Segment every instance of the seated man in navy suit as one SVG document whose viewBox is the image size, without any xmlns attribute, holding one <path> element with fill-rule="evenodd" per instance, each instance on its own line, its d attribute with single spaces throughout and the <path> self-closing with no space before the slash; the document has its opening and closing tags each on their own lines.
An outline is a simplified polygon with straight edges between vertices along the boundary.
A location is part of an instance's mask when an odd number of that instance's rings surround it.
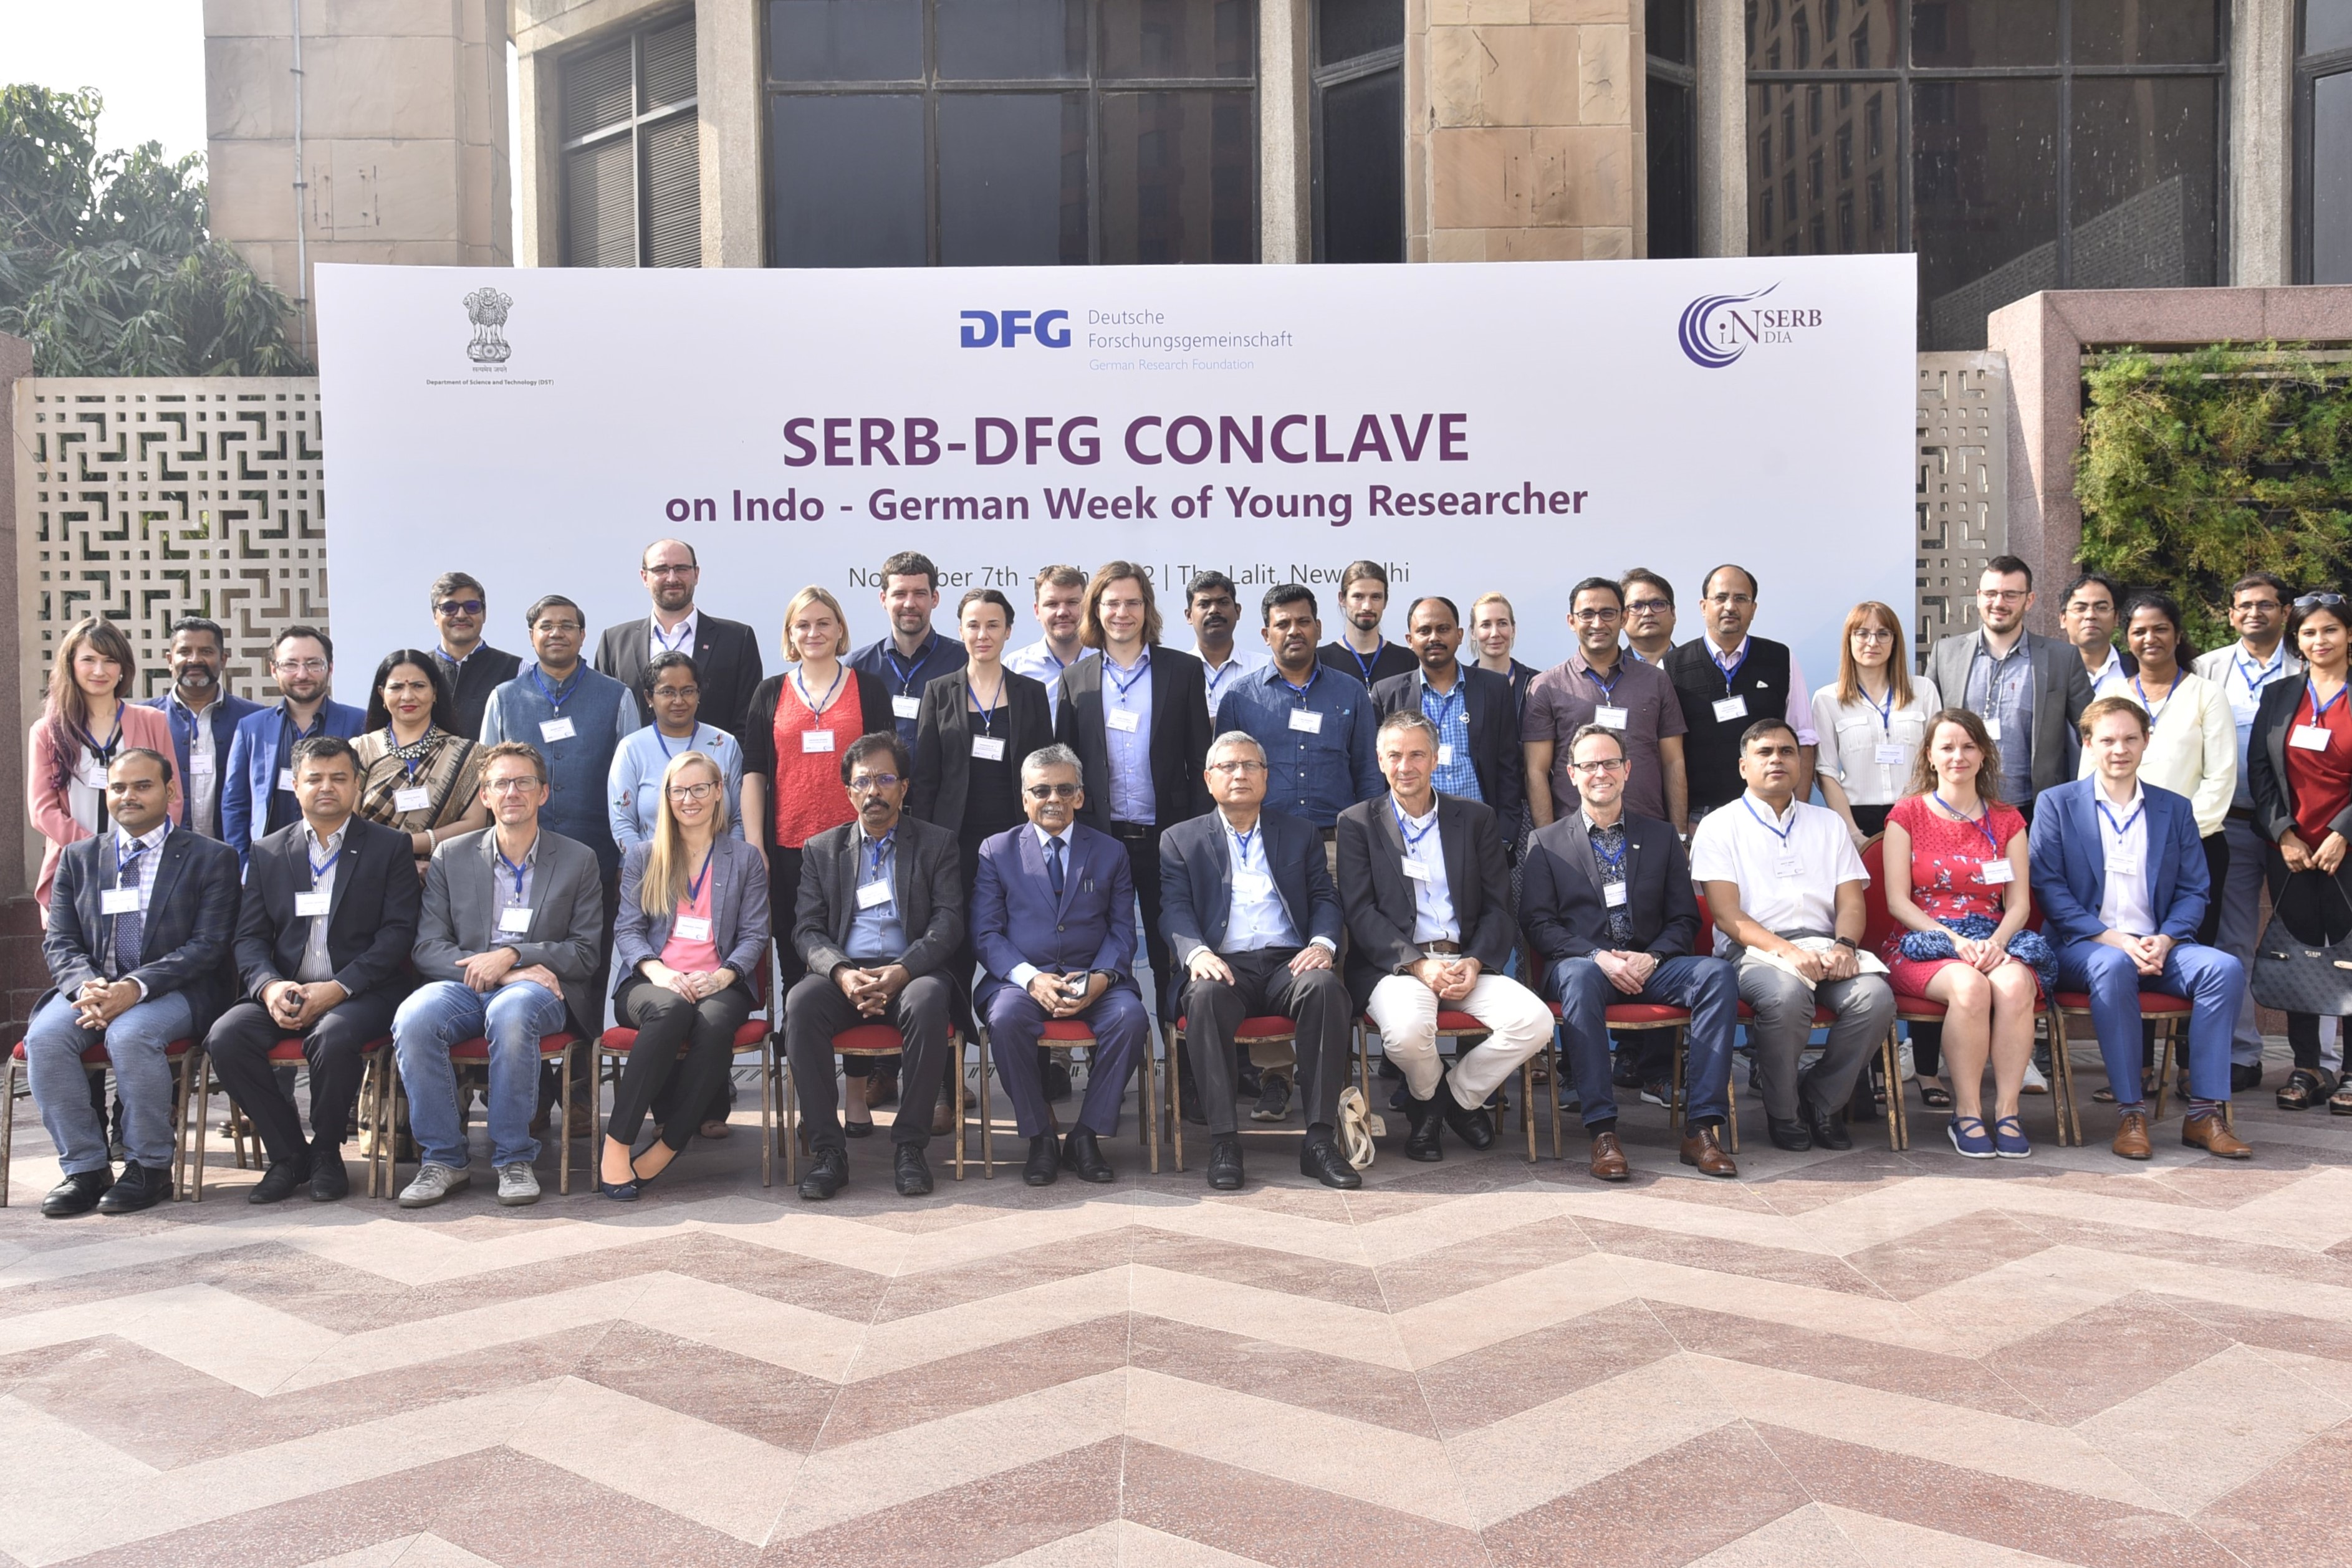
<svg viewBox="0 0 2352 1568">
<path fill-rule="evenodd" d="M 1294 1021 L 1308 1133 L 1300 1155 L 1301 1171 L 1337 1189 L 1362 1185 L 1336 1141 L 1337 1105 L 1349 1071 L 1351 1010 L 1348 991 L 1333 966 L 1345 922 L 1318 829 L 1305 820 L 1262 809 L 1267 780 L 1265 752 L 1246 731 L 1221 735 L 1210 747 L 1204 779 L 1217 810 L 1167 829 L 1159 845 L 1163 928 L 1171 960 L 1184 969 L 1169 979 L 1171 1015 L 1185 1018 L 1187 1052 L 1202 1092 L 1212 1142 L 1206 1179 L 1213 1189 L 1235 1190 L 1244 1183 L 1234 1105 L 1234 1038 L 1245 1017 L 1278 1014 Z"/>
<path fill-rule="evenodd" d="M 1721 1144 L 1738 1000 L 1738 973 L 1727 960 L 1693 953 L 1699 915 L 1686 855 L 1671 823 L 1624 810 L 1627 754 L 1621 729 L 1587 723 L 1569 741 L 1570 772 L 1580 802 L 1578 810 L 1534 831 L 1525 856 L 1519 915 L 1552 996 L 1561 1003 L 1568 1056 L 1592 1147 L 1589 1169 L 1597 1179 L 1623 1182 L 1632 1175 L 1616 1127 L 1605 1009 L 1615 1003 L 1655 1003 L 1690 1009 L 1687 1102 L 1680 1158 L 1709 1176 L 1736 1177 L 1737 1166 Z"/>
<path fill-rule="evenodd" d="M 2094 773 L 2042 793 L 2030 838 L 2032 891 L 2044 911 L 2046 934 L 2057 947 L 2061 988 L 2088 991 L 2094 1024 L 2120 1117 L 2112 1149 L 2124 1158 L 2149 1159 L 2152 1150 L 2141 1090 L 2141 990 L 2153 990 L 2192 1001 L 2188 1046 L 2190 1097 L 2182 1131 L 2182 1143 L 2225 1158 L 2247 1158 L 2253 1151 L 2229 1130 L 2222 1113 L 2231 1094 L 2231 1036 L 2246 979 L 2238 959 L 2194 939 L 2211 890 L 2193 814 L 2186 797 L 2141 783 L 2137 771 L 2149 737 L 2147 712 L 2128 698 L 2108 695 L 2089 704 L 2079 727 Z"/>
<path fill-rule="evenodd" d="M 200 1040 L 228 1000 L 234 971 L 231 952 L 240 898 L 236 856 L 227 846 L 192 831 L 174 831 L 168 817 L 173 765 L 156 751 L 130 747 L 117 756 L 107 771 L 108 829 L 66 847 L 57 867 L 42 950 L 54 987 L 36 1006 L 24 1042 L 31 1092 L 67 1178 L 40 1206 L 46 1218 L 138 1212 L 173 1196 L 174 1077 L 166 1052 L 173 1041 Z M 105 1045 L 124 1108 L 128 1158 L 118 1181 L 110 1167 L 105 1123 L 92 1098 L 81 1059 L 86 1049 Z"/>
<path fill-rule="evenodd" d="M 1110 1182 L 1116 1175 L 1099 1152 L 1098 1138 L 1115 1134 L 1126 1083 L 1149 1045 L 1148 1015 L 1131 971 L 1137 941 L 1134 889 L 1125 846 L 1075 820 L 1083 800 L 1079 758 L 1069 747 L 1055 744 L 1031 753 L 1022 767 L 1023 804 L 1030 822 L 988 839 L 980 849 L 971 906 L 972 945 L 986 974 L 974 993 L 975 1007 L 988 1029 L 992 1058 L 1013 1106 L 1020 1133 L 1031 1142 L 1024 1178 L 1032 1186 L 1050 1185 L 1065 1163 L 1087 1182 Z M 1049 1019 L 1083 1021 L 1095 1039 L 1086 1100 L 1057 1156 L 1034 1049 Z"/>
</svg>

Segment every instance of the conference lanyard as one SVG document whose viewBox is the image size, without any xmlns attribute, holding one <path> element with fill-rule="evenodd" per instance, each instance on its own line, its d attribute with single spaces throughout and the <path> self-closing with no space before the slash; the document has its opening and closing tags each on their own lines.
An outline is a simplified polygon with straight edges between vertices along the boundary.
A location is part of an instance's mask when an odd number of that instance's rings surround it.
<svg viewBox="0 0 2352 1568">
<path fill-rule="evenodd" d="M 2323 725 L 2327 712 L 2346 696 L 2347 691 L 2352 691 L 2352 680 L 2348 680 L 2326 704 L 2321 704 L 2316 696 L 2315 684 L 2306 678 L 2306 698 L 2313 710 L 2311 723 L 2314 727 Z"/>
<path fill-rule="evenodd" d="M 146 852 L 150 846 L 142 841 L 133 840 L 128 855 L 118 854 L 117 876 L 116 884 L 118 889 L 122 887 L 124 872 Z"/>
<path fill-rule="evenodd" d="M 2104 800 L 2095 799 L 2095 805 L 2112 831 L 2119 847 L 2133 825 L 2138 821 L 2145 810 L 2146 801 L 2144 795 L 2128 818 L 2118 823 Z"/>
<path fill-rule="evenodd" d="M 1753 639 L 1745 639 L 1738 661 L 1726 669 L 1717 657 L 1714 662 L 1725 680 L 1727 695 L 1734 695 L 1737 678 L 1752 654 L 1753 649 Z"/>
<path fill-rule="evenodd" d="M 1438 712 L 1433 716 L 1427 714 L 1428 702 L 1432 694 L 1431 689 L 1424 681 L 1422 692 L 1422 706 L 1424 716 L 1430 717 L 1442 737 L 1453 705 L 1463 700 L 1463 681 L 1457 671 L 1456 684 L 1453 691 L 1438 695 Z"/>
<path fill-rule="evenodd" d="M 884 649 L 885 657 L 898 681 L 901 695 L 912 695 L 915 677 L 921 673 L 938 639 L 938 634 L 934 632 L 926 640 L 921 649 L 917 653 L 911 668 L 902 666 L 894 646 L 886 645 Z"/>
<path fill-rule="evenodd" d="M 2284 653 L 2283 646 L 2267 664 L 2246 660 L 2242 653 L 2233 653 L 2232 665 L 2248 689 L 2250 695 L 2258 695 L 2262 689 L 2284 672 Z M 2257 673 L 2249 675 L 2250 669 Z"/>
<path fill-rule="evenodd" d="M 1395 815 L 1408 853 L 1418 859 L 1418 845 L 1438 826 L 1438 816 L 1434 805 L 1427 823 L 1415 831 L 1402 809 L 1391 795 L 1391 809 Z"/>
<path fill-rule="evenodd" d="M 509 901 L 509 907 L 521 906 L 523 883 L 530 871 L 530 860 L 528 851 L 523 862 L 518 863 L 505 857 L 502 847 L 497 846 L 494 841 L 494 852 L 501 864 L 507 869 L 513 880 L 513 894 Z"/>
<path fill-rule="evenodd" d="M 573 676 L 551 690 L 544 681 L 541 665 L 534 664 L 530 669 L 530 678 L 536 689 L 549 704 L 553 714 L 560 718 L 562 708 L 578 690 L 586 672 L 584 666 L 575 669 Z"/>
<path fill-rule="evenodd" d="M 656 619 L 650 623 L 653 639 L 666 653 L 676 653 L 685 647 L 695 624 L 693 618 L 689 617 L 678 624 L 674 643 L 669 635 L 665 633 Z"/>
<path fill-rule="evenodd" d="M 1748 796 L 1742 795 L 1741 801 L 1750 816 L 1780 841 L 1784 853 L 1792 852 L 1790 841 L 1796 822 L 1792 812 L 1789 827 L 1779 827 L 1757 810 L 1752 800 Z"/>
<path fill-rule="evenodd" d="M 1976 829 L 1985 840 L 1996 857 L 2001 852 L 2001 848 L 1989 825 L 1990 808 L 1985 808 L 1979 816 L 1969 817 L 1942 799 L 1938 791 L 1931 795 L 1936 804 L 1956 820 L 1969 824 Z"/>
<path fill-rule="evenodd" d="M 1601 681 L 1598 671 L 1588 663 L 1585 673 L 1592 684 L 1601 694 L 1601 706 L 1614 706 L 1613 693 L 1615 685 L 1622 683 L 1624 673 L 1624 665 L 1621 658 L 1612 678 L 1606 682 Z"/>
<path fill-rule="evenodd" d="M 1373 673 L 1381 657 L 1384 653 L 1386 646 L 1384 638 L 1376 639 L 1376 645 L 1371 657 L 1369 661 L 1343 638 L 1341 643 L 1358 664 L 1362 681 L 1368 688 L 1373 682 Z"/>
<path fill-rule="evenodd" d="M 715 856 L 715 844 L 707 852 L 700 872 L 689 880 L 688 901 L 690 906 L 700 901 L 703 889 L 709 879 Z"/>
<path fill-rule="evenodd" d="M 1866 687 L 1860 687 L 1865 699 L 1869 701 L 1881 716 L 1883 732 L 1891 739 L 1891 716 L 1895 701 L 1895 688 L 1890 678 L 1885 697 L 1882 703 L 1879 699 L 1870 697 Z"/>
<path fill-rule="evenodd" d="M 1624 868 L 1631 842 L 1621 833 L 1616 852 L 1612 855 L 1601 847 L 1601 841 L 1597 833 L 1590 836 L 1594 853 L 1604 868 L 1604 881 L 1624 881 Z"/>
<path fill-rule="evenodd" d="M 1229 660 L 1222 669 L 1208 671 L 1207 661 L 1203 660 L 1207 693 L 1213 710 L 1223 682 L 1233 674 L 1239 667 L 1237 657 Z"/>
<path fill-rule="evenodd" d="M 308 728 L 298 728 L 292 721 L 289 706 L 282 703 L 279 707 L 281 721 L 281 745 L 288 744 L 287 737 L 289 734 L 292 744 L 324 734 L 325 717 L 324 702 Z"/>
<path fill-rule="evenodd" d="M 1262 824 L 1245 832 L 1234 830 L 1227 823 L 1226 830 L 1234 841 L 1236 848 L 1235 865 L 1237 869 L 1246 865 L 1252 845 L 1256 836 L 1262 830 Z"/>
<path fill-rule="evenodd" d="M 72 725 L 73 732 L 101 766 L 110 766 L 115 750 L 121 743 L 123 734 L 123 705 L 118 704 L 115 725 L 110 737 L 102 745 L 81 725 Z"/>
<path fill-rule="evenodd" d="M 2172 686 L 2168 688 L 2162 708 L 2152 702 L 2147 695 L 2140 674 L 2135 674 L 2133 677 L 2133 685 L 2140 698 L 2143 708 L 2147 711 L 2151 729 L 2160 717 L 2162 710 L 2168 707 L 2172 699 L 2177 695 L 2181 674 L 2177 671 Z"/>
<path fill-rule="evenodd" d="M 1150 651 L 1147 647 L 1140 655 L 1133 674 L 1124 680 L 1120 680 L 1120 669 L 1106 653 L 1103 660 L 1106 672 L 1122 700 L 1126 698 L 1137 684 L 1149 674 L 1150 666 Z"/>
<path fill-rule="evenodd" d="M 1316 683 L 1319 680 L 1322 667 L 1318 662 L 1304 686 L 1291 682 L 1287 676 L 1281 674 L 1278 668 L 1275 671 L 1276 678 L 1287 687 L 1303 706 Z"/>
<path fill-rule="evenodd" d="M 655 729 L 657 741 L 663 750 L 666 760 L 673 758 L 678 753 L 672 751 L 668 739 L 656 726 Z M 700 727 L 698 724 L 681 742 L 682 747 L 688 749 L 692 748 Z"/>
<path fill-rule="evenodd" d="M 1004 679 L 1000 675 L 998 685 L 985 707 L 980 706 L 980 695 L 977 685 L 967 681 L 974 710 L 979 714 L 984 735 L 992 736 L 992 723 L 993 714 L 1003 703 L 1005 688 Z"/>
<path fill-rule="evenodd" d="M 307 847 L 305 851 L 306 861 L 310 865 L 313 877 L 313 889 L 317 887 L 319 881 L 333 868 L 339 860 L 343 845 L 338 842 L 337 847 L 330 852 L 323 862 L 310 861 Z"/>
<path fill-rule="evenodd" d="M 821 702 L 811 698 L 801 670 L 796 668 L 793 673 L 792 678 L 795 687 L 812 716 L 821 715 L 835 697 L 848 672 L 845 665 L 837 666 L 835 681 L 829 686 L 825 696 Z"/>
<path fill-rule="evenodd" d="M 885 861 L 894 852 L 895 827 L 879 841 L 867 841 L 866 847 L 870 856 L 868 878 L 879 875 Z"/>
</svg>

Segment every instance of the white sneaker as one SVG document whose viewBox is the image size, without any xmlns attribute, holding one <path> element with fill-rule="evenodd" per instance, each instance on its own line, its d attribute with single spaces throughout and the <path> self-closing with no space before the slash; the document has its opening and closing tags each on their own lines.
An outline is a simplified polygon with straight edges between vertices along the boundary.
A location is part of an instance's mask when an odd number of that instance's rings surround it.
<svg viewBox="0 0 2352 1568">
<path fill-rule="evenodd" d="M 2046 1094 L 2050 1092 L 2049 1084 L 2036 1063 L 2029 1060 L 2022 1081 L 2022 1092 L 2033 1094 Z"/>
<path fill-rule="evenodd" d="M 403 1207 L 416 1208 L 436 1205 L 453 1194 L 465 1189 L 470 1184 L 470 1176 L 467 1170 L 434 1163 L 424 1164 L 416 1176 L 399 1195 L 398 1203 Z"/>
<path fill-rule="evenodd" d="M 537 1202 L 541 1195 L 541 1189 L 531 1166 L 523 1162 L 514 1162 L 498 1168 L 498 1201 L 504 1206 L 525 1206 Z"/>
</svg>

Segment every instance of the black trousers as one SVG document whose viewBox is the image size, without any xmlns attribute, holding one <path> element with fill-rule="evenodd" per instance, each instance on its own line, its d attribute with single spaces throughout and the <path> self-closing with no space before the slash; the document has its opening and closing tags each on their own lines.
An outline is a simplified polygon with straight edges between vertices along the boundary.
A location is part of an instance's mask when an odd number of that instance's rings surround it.
<svg viewBox="0 0 2352 1568">
<path fill-rule="evenodd" d="M 1269 948 L 1223 956 L 1234 977 L 1233 983 L 1192 978 L 1184 988 L 1182 1012 L 1186 1025 L 1185 1048 L 1212 1135 L 1236 1134 L 1234 1037 L 1245 1017 L 1279 1015 L 1291 1019 L 1297 1029 L 1297 1079 L 1309 1126 L 1335 1127 L 1338 1099 L 1349 1082 L 1352 1000 L 1335 968 L 1315 969 L 1294 975 L 1287 967 L 1297 948 Z"/>
<path fill-rule="evenodd" d="M 1151 970 L 1151 982 L 1145 994 L 1154 999 L 1154 1011 L 1158 1011 L 1170 992 L 1169 984 L 1171 975 L 1170 954 L 1161 930 L 1160 865 L 1159 852 L 1160 828 L 1114 821 L 1110 830 L 1128 851 L 1131 875 L 1141 909 L 1144 945 Z"/>
<path fill-rule="evenodd" d="M 904 1036 L 899 1110 L 892 1127 L 893 1143 L 923 1146 L 930 1139 L 930 1109 L 939 1103 L 941 1078 L 947 1064 L 947 1041 L 954 988 L 946 977 L 935 973 L 912 977 L 877 1020 L 861 1014 L 830 977 L 807 973 L 789 990 L 784 1009 L 785 1046 L 811 1148 L 845 1147 L 835 1076 L 834 1036 L 859 1025 L 878 1020 L 897 1027 Z"/>
<path fill-rule="evenodd" d="M 260 1003 L 249 1000 L 235 1005 L 213 1023 L 205 1048 L 223 1085 L 254 1124 L 271 1163 L 304 1160 L 311 1148 L 331 1153 L 341 1146 L 362 1077 L 363 1048 L 392 1033 L 392 1020 L 403 998 L 397 991 L 379 989 L 348 999 L 318 1019 L 302 1039 L 310 1077 L 311 1140 L 306 1146 L 298 1109 L 268 1058 L 271 1049 L 287 1034 Z"/>
<path fill-rule="evenodd" d="M 620 1022 L 639 1030 L 617 1083 L 607 1135 L 632 1146 L 657 1096 L 666 1102 L 660 1138 L 673 1152 L 683 1151 L 727 1082 L 732 1065 L 734 1035 L 750 1015 L 753 998 L 742 983 L 693 1002 L 640 975 L 625 982 L 614 1007 Z"/>
<path fill-rule="evenodd" d="M 2290 933 L 2313 945 L 2332 945 L 2352 931 L 2352 855 L 2334 878 L 2315 869 L 2291 873 L 2276 845 L 2266 845 L 2264 850 L 2266 879 L 2275 916 L 2283 921 Z M 2315 1071 L 2321 1067 L 2318 1014 L 2287 1013 L 2288 1039 L 2295 1068 Z M 2352 1040 L 2352 1019 L 2343 1024 L 2347 1040 Z"/>
</svg>

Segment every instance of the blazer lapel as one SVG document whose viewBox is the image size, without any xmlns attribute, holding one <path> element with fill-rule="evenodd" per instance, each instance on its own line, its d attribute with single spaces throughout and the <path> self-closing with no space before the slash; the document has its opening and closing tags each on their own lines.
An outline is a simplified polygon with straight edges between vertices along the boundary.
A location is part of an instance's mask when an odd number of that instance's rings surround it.
<svg viewBox="0 0 2352 1568">
<path fill-rule="evenodd" d="M 2092 880 L 2091 911 L 2095 914 L 2104 904 L 2105 871 L 2103 847 L 2099 838 L 2095 797 L 2099 785 L 2092 780 L 2068 805 L 2074 817 L 2077 841 L 2083 844 Z"/>
<path fill-rule="evenodd" d="M 1438 828 L 1450 899 L 1466 941 L 1473 920 L 1465 906 L 1468 892 L 1477 880 L 1469 861 L 1465 817 L 1458 803 L 1440 795 Z"/>
<path fill-rule="evenodd" d="M 358 873 L 365 856 L 362 820 L 355 816 L 349 821 L 330 896 L 329 916 L 331 931 L 343 904 L 347 890 Z M 297 836 L 298 848 L 304 844 L 303 838 Z"/>
<path fill-rule="evenodd" d="M 895 844 L 893 855 L 893 879 L 894 897 L 905 932 L 910 941 L 919 933 L 920 925 L 914 919 L 915 862 L 918 852 L 904 829 L 908 820 L 902 817 L 900 835 Z"/>
<path fill-rule="evenodd" d="M 1590 832 L 1584 828 L 1580 810 L 1566 820 L 1576 824 L 1579 830 L 1570 835 L 1572 847 L 1570 852 L 1572 863 L 1580 870 L 1598 892 L 1603 887 L 1599 860 L 1592 847 Z"/>
<path fill-rule="evenodd" d="M 176 830 L 165 838 L 143 925 L 151 929 L 155 916 L 166 906 L 189 849 L 183 830 Z"/>
<path fill-rule="evenodd" d="M 1230 909 L 1230 883 L 1235 868 L 1226 822 L 1221 811 L 1211 811 L 1210 862 L 1213 873 L 1206 903 L 1196 912 L 1201 919 L 1202 933 L 1213 949 L 1221 947 L 1226 934 L 1226 923 Z M 1270 873 L 1275 860 L 1271 838 L 1267 836 L 1266 819 L 1261 814 L 1259 832 Z M 1228 895 L 1222 899 L 1217 895 L 1222 892 Z M 1276 890 L 1280 894 L 1278 878 Z"/>
</svg>

